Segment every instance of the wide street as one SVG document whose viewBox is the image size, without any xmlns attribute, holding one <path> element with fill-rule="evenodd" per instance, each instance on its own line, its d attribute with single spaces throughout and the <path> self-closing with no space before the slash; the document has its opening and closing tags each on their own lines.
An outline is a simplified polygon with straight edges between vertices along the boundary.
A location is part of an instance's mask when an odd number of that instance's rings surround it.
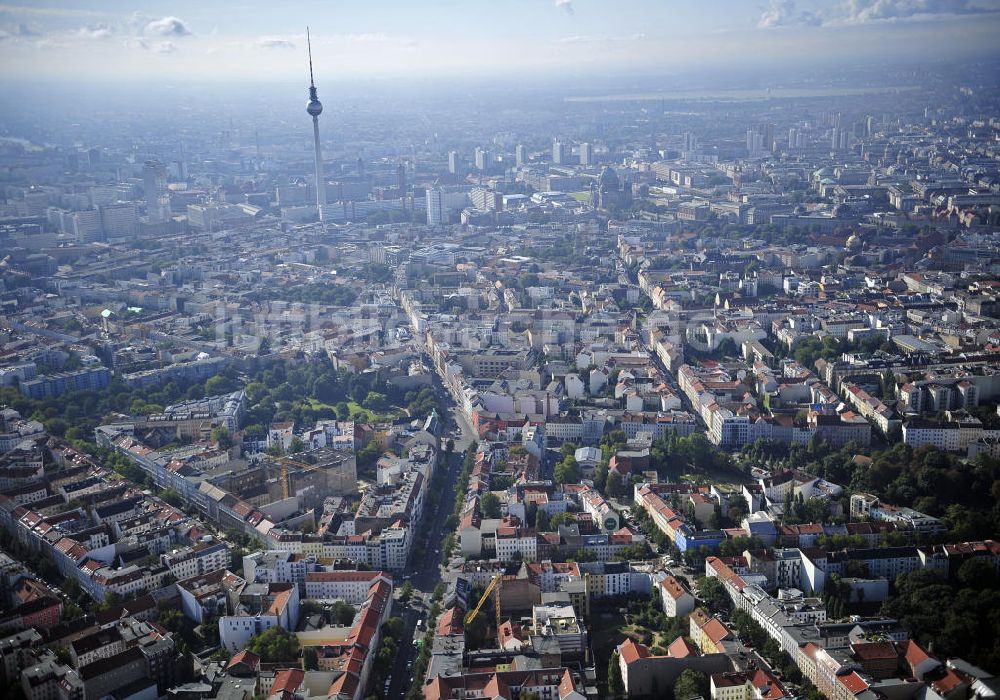
<svg viewBox="0 0 1000 700">
<path fill-rule="evenodd" d="M 414 549 L 423 551 L 423 557 L 414 557 L 406 574 L 414 587 L 413 596 L 406 605 L 395 601 L 393 614 L 404 619 L 405 631 L 398 645 L 397 657 L 391 672 L 391 680 L 387 693 L 383 687 L 372 688 L 371 692 L 386 698 L 403 698 L 410 687 L 413 663 L 417 655 L 417 648 L 412 642 L 422 637 L 428 625 L 433 624 L 427 618 L 434 589 L 442 580 L 441 549 L 448 534 L 444 523 L 453 511 L 456 495 L 453 487 L 457 480 L 466 448 L 474 441 L 474 435 L 470 426 L 458 418 L 458 413 L 451 398 L 435 377 L 435 385 L 446 409 L 443 415 L 442 454 L 448 439 L 454 439 L 454 450 L 447 462 L 439 464 L 438 469 L 446 469 L 442 483 L 447 485 L 435 503 L 429 506 L 425 512 Z M 396 577 L 395 584 L 397 589 L 405 583 L 404 578 Z M 425 629 L 418 630 L 417 625 L 422 619 Z"/>
</svg>

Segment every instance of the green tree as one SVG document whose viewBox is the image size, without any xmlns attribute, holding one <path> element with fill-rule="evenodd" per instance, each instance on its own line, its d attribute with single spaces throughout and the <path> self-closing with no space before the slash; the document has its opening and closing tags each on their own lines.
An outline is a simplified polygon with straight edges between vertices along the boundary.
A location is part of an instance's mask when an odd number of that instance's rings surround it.
<svg viewBox="0 0 1000 700">
<path fill-rule="evenodd" d="M 354 618 L 356 613 L 355 608 L 351 605 L 343 601 L 338 600 L 333 603 L 331 607 L 330 615 L 332 623 L 342 626 L 350 625 Z"/>
<path fill-rule="evenodd" d="M 254 637 L 247 644 L 245 648 L 261 657 L 262 661 L 271 662 L 293 661 L 299 658 L 299 646 L 296 636 L 279 627 L 273 627 Z"/>
<path fill-rule="evenodd" d="M 620 697 L 625 693 L 625 689 L 619 663 L 619 655 L 616 649 L 611 655 L 609 659 L 607 674 L 608 680 L 608 691 L 610 696 L 614 698 Z"/>
<path fill-rule="evenodd" d="M 989 558 L 983 557 L 977 557 L 968 560 L 962 564 L 957 573 L 956 579 L 963 587 L 978 590 L 992 589 L 997 587 L 997 576 L 996 571 Z"/>
<path fill-rule="evenodd" d="M 208 646 L 217 646 L 219 643 L 219 624 L 218 617 L 213 615 L 208 615 L 205 619 L 197 628 L 198 633 Z"/>
<path fill-rule="evenodd" d="M 394 616 L 388 619 L 383 625 L 383 634 L 398 640 L 402 638 L 405 631 L 405 624 L 402 618 Z"/>
<path fill-rule="evenodd" d="M 697 579 L 697 586 L 699 598 L 704 601 L 712 612 L 721 612 L 730 610 L 730 600 L 723 584 L 717 577 L 706 577 L 704 576 Z"/>
<path fill-rule="evenodd" d="M 164 609 L 159 609 L 157 615 L 157 623 L 175 635 L 175 639 L 179 640 L 178 645 L 189 649 L 196 641 L 194 623 L 189 619 L 178 609 L 169 607 Z"/>
<path fill-rule="evenodd" d="M 318 655 L 316 649 L 311 646 L 303 648 L 303 665 L 305 670 L 318 670 Z"/>
<path fill-rule="evenodd" d="M 546 511 L 540 508 L 537 508 L 535 514 L 534 526 L 537 531 L 542 532 L 550 531 L 551 527 L 551 521 Z"/>
<path fill-rule="evenodd" d="M 501 505 L 498 497 L 491 492 L 485 492 L 480 499 L 480 505 L 482 512 L 484 518 L 499 518 L 501 514 Z"/>
<path fill-rule="evenodd" d="M 609 497 L 616 498 L 626 494 L 626 488 L 620 474 L 617 470 L 613 470 L 608 473 L 606 485 L 606 492 Z"/>
<path fill-rule="evenodd" d="M 609 475 L 608 463 L 606 460 L 602 459 L 595 468 L 594 483 L 595 488 L 602 493 L 606 493 L 608 475 Z"/>
<path fill-rule="evenodd" d="M 209 378 L 205 383 L 205 395 L 210 396 L 228 393 L 235 390 L 235 383 L 224 375 L 220 374 Z"/>
<path fill-rule="evenodd" d="M 550 530 L 555 531 L 558 529 L 559 525 L 567 524 L 571 524 L 575 522 L 576 518 L 574 514 L 569 512 L 564 512 L 560 513 L 557 513 L 549 518 L 549 526 Z"/>
<path fill-rule="evenodd" d="M 578 463 L 574 456 L 571 454 L 565 456 L 556 466 L 554 472 L 554 478 L 557 483 L 562 484 L 575 484 L 580 482 L 581 475 L 581 471 Z"/>
<path fill-rule="evenodd" d="M 178 508 L 184 506 L 184 500 L 180 493 L 172 488 L 168 488 L 159 493 L 159 497 L 165 502 Z"/>
<path fill-rule="evenodd" d="M 983 668 L 1000 668 L 1000 637 L 994 633 L 1000 626 L 1000 589 L 995 576 L 980 577 L 986 570 L 972 560 L 963 563 L 953 583 L 934 570 L 918 570 L 898 577 L 895 586 L 897 595 L 883 605 L 882 614 L 898 618 L 912 638 L 924 647 L 933 644 L 935 651 L 944 657 L 958 655 Z"/>
<path fill-rule="evenodd" d="M 212 433 L 212 439 L 219 444 L 220 449 L 227 450 L 233 446 L 233 441 L 226 426 L 217 426 Z"/>
<path fill-rule="evenodd" d="M 686 669 L 680 675 L 674 684 L 673 690 L 674 700 L 689 700 L 696 697 L 708 698 L 710 689 L 708 677 L 704 673 L 691 669 Z"/>
<path fill-rule="evenodd" d="M 388 398 L 385 394 L 374 391 L 369 391 L 362 403 L 363 407 L 375 412 L 380 412 L 386 409 L 389 405 Z"/>
<path fill-rule="evenodd" d="M 644 542 L 637 544 L 628 546 L 623 548 L 615 555 L 614 559 L 618 561 L 633 561 L 644 560 L 650 557 L 651 551 L 649 545 Z"/>
</svg>

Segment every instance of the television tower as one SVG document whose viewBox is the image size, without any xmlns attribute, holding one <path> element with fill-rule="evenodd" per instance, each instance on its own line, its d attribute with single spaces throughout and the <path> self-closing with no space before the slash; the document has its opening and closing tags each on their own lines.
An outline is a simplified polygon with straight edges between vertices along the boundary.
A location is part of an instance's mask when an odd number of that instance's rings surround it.
<svg viewBox="0 0 1000 700">
<path fill-rule="evenodd" d="M 323 174 L 321 147 L 319 131 L 318 117 L 322 113 L 323 107 L 317 96 L 317 89 L 314 83 L 311 50 L 311 40 L 308 26 L 307 29 L 307 42 L 309 58 L 310 81 L 309 94 L 309 101 L 307 105 L 307 113 L 312 116 L 314 137 L 316 202 L 318 216 L 321 222 L 324 218 L 324 211 L 326 204 L 326 192 Z"/>
</svg>

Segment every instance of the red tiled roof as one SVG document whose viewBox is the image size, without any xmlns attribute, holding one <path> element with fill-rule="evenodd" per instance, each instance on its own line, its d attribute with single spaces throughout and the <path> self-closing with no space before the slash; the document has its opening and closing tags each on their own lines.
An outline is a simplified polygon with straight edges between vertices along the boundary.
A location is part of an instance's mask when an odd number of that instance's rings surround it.
<svg viewBox="0 0 1000 700">
<path fill-rule="evenodd" d="M 756 689 L 766 689 L 766 692 L 761 693 L 763 700 L 776 700 L 787 696 L 785 689 L 775 677 L 766 671 L 758 669 L 753 674 L 748 680 Z"/>
<path fill-rule="evenodd" d="M 967 679 L 952 669 L 947 669 L 945 675 L 938 679 L 931 682 L 931 685 L 937 693 L 948 694 L 964 683 L 968 683 Z"/>
<path fill-rule="evenodd" d="M 521 639 L 520 633 L 520 626 L 517 627 L 509 620 L 501 624 L 498 630 L 498 636 L 501 646 L 505 646 L 507 642 Z"/>
<path fill-rule="evenodd" d="M 731 637 L 731 633 L 719 619 L 712 618 L 702 629 L 704 634 L 712 641 L 716 644 L 725 639 Z"/>
<path fill-rule="evenodd" d="M 667 648 L 668 656 L 676 658 L 682 658 L 695 657 L 700 655 L 698 649 L 682 636 L 678 636 Z"/>
<path fill-rule="evenodd" d="M 291 590 L 287 590 L 279 593 L 275 597 L 268 611 L 268 614 L 273 615 L 278 615 L 285 609 L 291 596 Z"/>
<path fill-rule="evenodd" d="M 462 616 L 462 610 L 457 607 L 451 607 L 444 612 L 440 617 L 436 629 L 436 634 L 442 636 L 462 633 L 464 626 Z"/>
<path fill-rule="evenodd" d="M 638 644 L 630 638 L 621 643 L 618 647 L 619 654 L 626 664 L 630 664 L 640 659 L 650 657 L 650 651 L 643 645 Z"/>
<path fill-rule="evenodd" d="M 900 649 L 903 653 L 906 660 L 912 670 L 924 662 L 930 660 L 936 661 L 922 648 L 918 644 L 912 640 L 900 643 Z"/>
<path fill-rule="evenodd" d="M 253 653 L 247 650 L 242 650 L 234 655 L 230 660 L 226 666 L 227 669 L 239 664 L 245 664 L 253 668 L 258 668 L 260 661 L 260 657 Z"/>
<path fill-rule="evenodd" d="M 355 696 L 359 683 L 359 679 L 356 672 L 352 673 L 348 672 L 341 675 L 332 682 L 328 692 L 328 697 L 341 697 L 352 698 Z"/>
<path fill-rule="evenodd" d="M 667 593 L 675 600 L 680 598 L 687 593 L 687 592 L 679 581 L 672 576 L 668 575 L 659 583 L 663 590 Z"/>
<path fill-rule="evenodd" d="M 300 669 L 283 669 L 276 673 L 275 680 L 270 693 L 268 697 L 272 697 L 281 696 L 285 693 L 294 693 L 302 683 L 305 675 L 304 671 Z"/>
<path fill-rule="evenodd" d="M 564 670 L 559 687 L 559 697 L 564 698 L 576 691 L 575 683 L 574 683 L 572 675 L 568 668 Z"/>
<path fill-rule="evenodd" d="M 863 680 L 855 671 L 842 676 L 837 676 L 837 680 L 853 695 L 857 695 L 863 692 L 869 688 L 869 684 Z"/>
</svg>

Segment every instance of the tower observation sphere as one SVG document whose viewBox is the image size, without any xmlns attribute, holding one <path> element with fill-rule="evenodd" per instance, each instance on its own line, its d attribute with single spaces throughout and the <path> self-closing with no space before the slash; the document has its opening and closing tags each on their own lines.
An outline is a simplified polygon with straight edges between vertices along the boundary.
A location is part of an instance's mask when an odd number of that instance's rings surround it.
<svg viewBox="0 0 1000 700">
<path fill-rule="evenodd" d="M 310 91 L 314 94 L 310 95 L 310 99 L 307 105 L 307 113 L 312 116 L 317 117 L 322 113 L 323 109 L 322 103 L 318 99 L 315 94 L 315 87 Z"/>
</svg>

